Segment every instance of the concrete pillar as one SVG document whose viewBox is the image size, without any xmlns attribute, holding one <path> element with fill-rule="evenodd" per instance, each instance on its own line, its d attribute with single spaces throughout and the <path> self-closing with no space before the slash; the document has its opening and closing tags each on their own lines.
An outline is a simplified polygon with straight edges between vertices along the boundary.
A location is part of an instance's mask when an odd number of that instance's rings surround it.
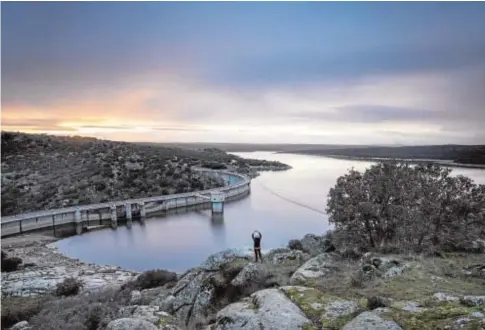
<svg viewBox="0 0 485 330">
<path fill-rule="evenodd" d="M 127 221 L 126 223 L 128 227 L 130 227 L 132 223 L 132 204 L 130 203 L 126 203 L 125 206 L 126 219 Z"/>
<path fill-rule="evenodd" d="M 212 193 L 211 194 L 211 199 L 212 213 L 223 213 L 224 209 L 224 206 L 225 196 L 223 192 L 214 192 Z"/>
<path fill-rule="evenodd" d="M 130 203 L 126 203 L 125 206 L 126 216 L 128 219 L 132 219 L 132 204 Z"/>
<path fill-rule="evenodd" d="M 76 234 L 78 235 L 82 234 L 82 219 L 81 212 L 79 208 L 77 208 L 74 215 L 76 227 Z"/>
<path fill-rule="evenodd" d="M 113 228 L 117 228 L 117 210 L 116 205 L 112 204 L 110 207 L 111 213 L 111 227 Z"/>
<path fill-rule="evenodd" d="M 143 218 L 146 216 L 145 204 L 144 202 L 140 202 L 139 205 L 140 213 L 140 217 Z"/>
</svg>

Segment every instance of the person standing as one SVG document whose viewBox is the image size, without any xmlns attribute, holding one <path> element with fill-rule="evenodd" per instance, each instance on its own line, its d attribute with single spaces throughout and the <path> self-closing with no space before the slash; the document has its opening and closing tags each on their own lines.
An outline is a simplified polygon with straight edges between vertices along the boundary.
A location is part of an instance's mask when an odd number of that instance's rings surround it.
<svg viewBox="0 0 485 330">
<path fill-rule="evenodd" d="M 262 234 L 258 231 L 257 230 L 252 233 L 252 237 L 254 244 L 254 248 L 255 258 L 256 262 L 258 262 L 258 258 L 262 263 L 261 246 Z"/>
</svg>

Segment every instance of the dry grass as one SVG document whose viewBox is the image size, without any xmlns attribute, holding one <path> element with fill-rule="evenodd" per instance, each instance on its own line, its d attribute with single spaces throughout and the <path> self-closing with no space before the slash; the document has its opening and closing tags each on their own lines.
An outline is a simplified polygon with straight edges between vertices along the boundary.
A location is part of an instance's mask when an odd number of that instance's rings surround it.
<svg viewBox="0 0 485 330">
<path fill-rule="evenodd" d="M 376 296 L 390 298 L 397 300 L 412 300 L 423 302 L 428 299 L 436 292 L 442 292 L 452 295 L 485 295 L 485 279 L 469 276 L 463 273 L 463 268 L 471 264 L 485 264 L 485 254 L 448 253 L 444 258 L 419 256 L 409 256 L 405 258 L 410 265 L 410 269 L 406 271 L 401 275 L 390 279 L 384 279 L 379 277 L 364 279 L 361 275 L 358 263 L 351 261 L 341 261 L 338 265 L 340 271 L 318 282 L 314 286 L 324 292 L 335 296 L 358 299 Z"/>
</svg>

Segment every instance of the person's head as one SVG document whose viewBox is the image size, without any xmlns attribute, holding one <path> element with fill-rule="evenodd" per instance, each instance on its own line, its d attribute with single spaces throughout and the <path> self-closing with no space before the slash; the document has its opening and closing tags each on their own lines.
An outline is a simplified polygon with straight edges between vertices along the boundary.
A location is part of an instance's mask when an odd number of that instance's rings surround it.
<svg viewBox="0 0 485 330">
<path fill-rule="evenodd" d="M 256 230 L 253 232 L 254 237 L 257 238 L 261 236 L 260 232 Z"/>
</svg>

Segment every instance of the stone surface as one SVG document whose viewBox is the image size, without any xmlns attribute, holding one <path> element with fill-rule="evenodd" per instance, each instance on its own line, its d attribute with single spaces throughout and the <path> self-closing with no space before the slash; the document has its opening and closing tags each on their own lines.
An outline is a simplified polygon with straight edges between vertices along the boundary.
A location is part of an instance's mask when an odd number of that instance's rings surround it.
<svg viewBox="0 0 485 330">
<path fill-rule="evenodd" d="M 141 319 L 131 318 L 122 318 L 111 321 L 107 324 L 106 330 L 158 330 L 158 327 L 151 323 Z"/>
<path fill-rule="evenodd" d="M 239 302 L 231 304 L 227 306 L 217 313 L 216 323 L 213 329 L 218 330 L 251 330 L 255 329 L 272 330 L 286 330 L 301 329 L 311 324 L 310 320 L 304 315 L 300 309 L 285 296 L 282 292 L 277 289 L 266 289 L 257 292 Z"/>
<path fill-rule="evenodd" d="M 274 265 L 294 265 L 299 266 L 307 261 L 312 257 L 307 253 L 299 250 L 281 249 L 275 249 L 270 251 L 264 256 L 264 260 Z"/>
<path fill-rule="evenodd" d="M 135 278 L 140 273 L 123 270 L 119 267 L 105 266 L 85 263 L 76 259 L 70 258 L 62 254 L 52 245 L 45 245 L 52 240 L 44 239 L 37 242 L 20 243 L 12 244 L 16 247 L 10 254 L 15 257 L 19 257 L 26 263 L 34 265 L 11 272 L 1 272 L 2 288 L 1 286 L 2 293 L 15 296 L 28 296 L 42 294 L 54 290 L 57 284 L 69 277 L 74 277 L 84 282 L 84 286 L 81 291 L 91 291 L 96 290 L 110 286 L 117 286 Z M 23 237 L 18 237 L 22 241 Z"/>
<path fill-rule="evenodd" d="M 187 325 L 192 319 L 197 317 L 199 313 L 203 313 L 210 305 L 210 300 L 214 291 L 214 287 L 210 284 L 215 275 L 215 272 L 209 272 L 199 269 L 194 269 L 179 280 L 175 287 L 172 290 L 171 308 L 168 312 L 173 312 L 175 316 Z"/>
<path fill-rule="evenodd" d="M 337 269 L 335 265 L 335 256 L 330 253 L 323 253 L 309 260 L 302 265 L 292 276 L 290 282 L 293 285 L 305 284 L 309 281 L 315 280 L 323 278 L 336 271 Z"/>
<path fill-rule="evenodd" d="M 139 304 L 140 304 L 142 299 L 142 295 L 140 291 L 138 290 L 133 290 L 131 293 L 131 297 L 130 302 L 132 305 Z"/>
<path fill-rule="evenodd" d="M 440 292 L 438 292 L 433 295 L 433 297 L 434 299 L 441 302 L 446 301 L 451 302 L 456 301 L 460 300 L 458 299 L 460 298 L 449 295 L 444 294 L 446 293 Z"/>
<path fill-rule="evenodd" d="M 266 274 L 266 270 L 265 266 L 259 263 L 250 263 L 244 267 L 230 283 L 231 285 L 236 286 L 243 286 L 247 284 L 252 281 L 257 281 L 263 279 L 265 274 Z"/>
<path fill-rule="evenodd" d="M 159 317 L 156 313 L 160 310 L 158 306 L 136 305 L 127 306 L 123 307 L 119 310 L 118 314 L 120 318 L 135 318 L 144 320 L 153 324 L 157 324 Z"/>
<path fill-rule="evenodd" d="M 305 313 L 306 316 L 314 320 L 320 320 L 324 328 L 339 328 L 360 310 L 360 306 L 356 301 L 346 300 L 326 294 L 316 289 L 302 286 L 285 286 L 280 288 L 283 293 Z"/>
<path fill-rule="evenodd" d="M 389 320 L 385 320 L 376 314 L 372 312 L 363 312 L 344 326 L 342 330 L 402 330 L 402 328 L 394 322 Z"/>
<path fill-rule="evenodd" d="M 473 307 L 474 306 L 485 306 L 485 296 L 474 296 L 468 295 L 470 296 L 465 296 L 461 299 L 460 300 L 461 303 L 467 306 Z"/>
<path fill-rule="evenodd" d="M 198 268 L 205 270 L 211 271 L 219 269 L 221 265 L 232 260 L 237 259 L 242 259 L 251 260 L 253 255 L 251 251 L 231 249 L 226 249 L 228 250 L 221 251 L 210 256 L 201 264 Z"/>
<path fill-rule="evenodd" d="M 10 330 L 28 330 L 32 329 L 32 328 L 27 321 L 22 321 L 15 324 L 15 325 L 10 328 Z"/>
<path fill-rule="evenodd" d="M 313 256 L 316 256 L 323 253 L 328 252 L 331 246 L 331 245 L 327 239 L 322 236 L 320 236 L 312 234 L 306 234 L 300 241 L 303 250 Z"/>
</svg>

